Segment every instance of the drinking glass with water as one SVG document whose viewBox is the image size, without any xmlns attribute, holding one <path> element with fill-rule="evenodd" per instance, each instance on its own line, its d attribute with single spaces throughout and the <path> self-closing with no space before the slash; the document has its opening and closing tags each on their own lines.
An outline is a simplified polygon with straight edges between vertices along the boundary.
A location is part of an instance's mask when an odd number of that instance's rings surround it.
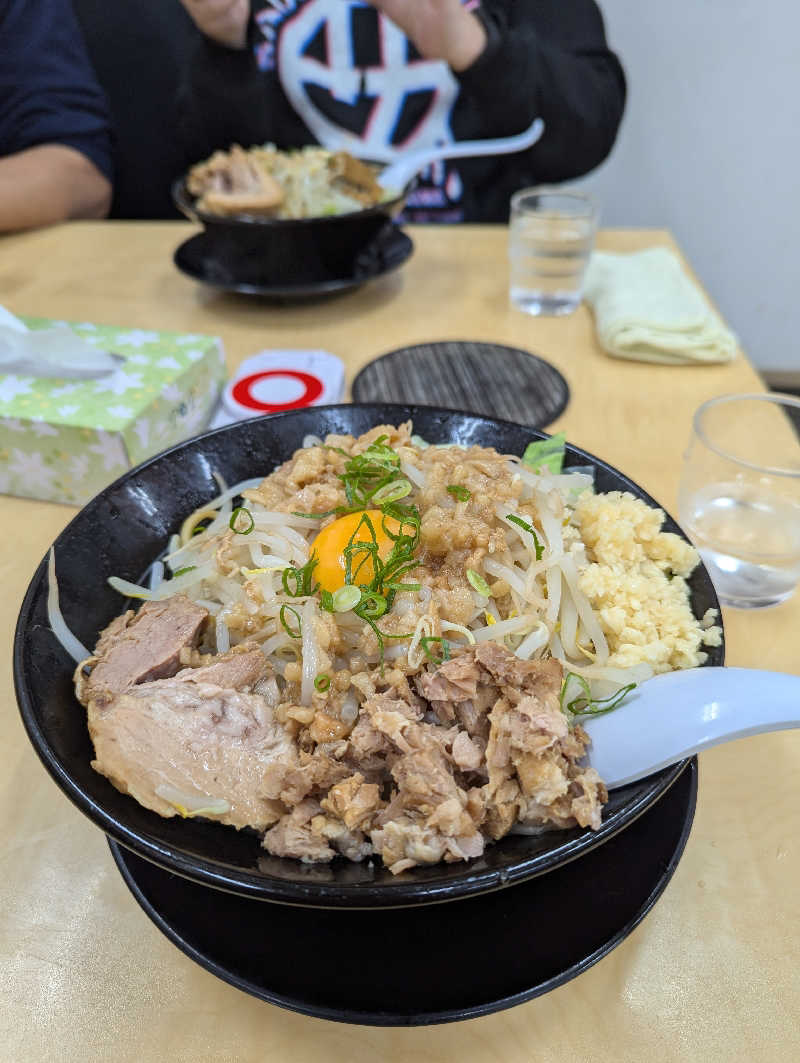
<svg viewBox="0 0 800 1063">
<path fill-rule="evenodd" d="M 704 560 L 722 604 L 745 608 L 776 605 L 793 595 L 800 576 L 800 399 L 773 393 L 723 396 L 704 402 L 695 414 L 691 439 L 685 457 L 679 493 L 680 520 Z"/>
<path fill-rule="evenodd" d="M 532 315 L 560 315 L 572 313 L 581 302 L 584 278 L 593 246 L 598 220 L 598 210 L 591 198 L 579 192 L 532 188 L 519 191 L 511 199 L 509 246 L 510 272 L 510 300 L 512 305 Z"/>
</svg>

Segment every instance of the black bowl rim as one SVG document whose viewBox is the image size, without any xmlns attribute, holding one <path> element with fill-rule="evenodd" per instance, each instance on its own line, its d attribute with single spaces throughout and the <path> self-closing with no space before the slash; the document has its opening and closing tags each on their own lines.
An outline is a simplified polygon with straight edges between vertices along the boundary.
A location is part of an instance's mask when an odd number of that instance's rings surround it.
<svg viewBox="0 0 800 1063">
<path fill-rule="evenodd" d="M 173 201 L 179 210 L 190 219 L 211 227 L 223 226 L 252 228 L 254 226 L 267 229 L 284 230 L 331 224 L 354 223 L 375 215 L 392 214 L 401 209 L 416 180 L 406 185 L 404 189 L 391 198 L 360 210 L 339 214 L 326 215 L 303 218 L 272 218 L 255 214 L 215 215 L 197 209 L 194 198 L 186 186 L 186 176 L 175 178 L 171 187 Z"/>
<path fill-rule="evenodd" d="M 46 583 L 49 550 L 34 572 L 17 618 L 13 650 L 13 671 L 16 696 L 24 727 L 40 760 L 66 796 L 108 836 L 140 856 L 200 884 L 267 901 L 300 906 L 363 908 L 396 907 L 447 902 L 496 890 L 538 876 L 593 849 L 633 822 L 670 788 L 689 762 L 689 757 L 651 776 L 652 784 L 636 801 L 602 824 L 598 831 L 583 831 L 556 852 L 518 859 L 511 867 L 470 871 L 470 862 L 464 864 L 465 879 L 438 883 L 391 882 L 384 884 L 308 884 L 277 879 L 265 874 L 227 871 L 220 865 L 200 857 L 191 857 L 145 833 L 128 828 L 77 785 L 52 750 L 36 718 L 36 712 L 23 676 L 23 643 L 34 604 Z M 549 433 L 513 422 L 446 407 L 428 407 L 386 403 L 343 403 L 266 415 L 264 420 L 279 421 L 312 411 L 348 411 L 354 408 L 373 411 L 378 423 L 402 423 L 416 407 L 434 416 L 458 416 L 531 433 L 531 437 L 547 438 Z M 237 422 L 193 437 L 150 457 L 109 484 L 73 517 L 53 543 L 53 548 L 69 537 L 72 528 L 97 498 L 138 475 L 146 468 L 208 438 L 233 431 L 249 422 Z M 662 509 L 668 521 L 679 526 L 651 495 L 611 464 L 568 442 L 567 447 L 577 460 L 571 464 L 592 464 L 612 473 L 652 507 Z M 709 576 L 712 603 L 723 625 L 719 602 Z M 717 651 L 720 665 L 724 662 L 725 643 L 723 626 L 722 642 Z"/>
</svg>

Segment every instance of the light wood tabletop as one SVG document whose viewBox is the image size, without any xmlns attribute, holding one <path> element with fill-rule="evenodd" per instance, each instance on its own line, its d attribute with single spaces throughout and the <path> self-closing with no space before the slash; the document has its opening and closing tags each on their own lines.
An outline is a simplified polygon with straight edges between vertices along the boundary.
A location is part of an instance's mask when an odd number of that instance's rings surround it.
<svg viewBox="0 0 800 1063">
<path fill-rule="evenodd" d="M 787 1060 L 800 1057 L 800 842 L 800 734 L 792 731 L 753 738 L 702 754 L 696 817 L 684 856 L 660 901 L 632 934 L 588 971 L 544 996 L 494 1015 L 446 1026 L 390 1029 L 345 1026 L 279 1009 L 223 983 L 182 954 L 150 922 L 121 881 L 102 833 L 69 803 L 42 768 L 23 731 L 12 690 L 11 651 L 16 616 L 30 577 L 53 539 L 75 512 L 69 507 L 2 496 L 0 502 L 3 655 L 0 722 L 0 1053 L 2 1061 L 257 1061 L 391 1060 L 399 1063 L 577 1061 Z M 187 223 L 77 223 L 0 240 L 0 302 L 14 313 L 123 326 L 210 333 L 222 337 L 230 366 L 263 348 L 325 348 L 345 360 L 349 383 L 359 368 L 378 354 L 401 345 L 439 339 L 486 339 L 530 349 L 558 367 L 570 384 L 571 402 L 551 428 L 628 473 L 674 514 L 681 459 L 695 408 L 709 396 L 765 387 L 743 354 L 725 366 L 676 368 L 615 361 L 599 350 L 587 309 L 565 318 L 532 318 L 507 307 L 506 232 L 503 227 L 413 228 L 415 253 L 402 269 L 356 291 L 318 304 L 278 306 L 204 289 L 175 270 L 171 254 L 193 231 Z M 800 673 L 800 595 L 777 608 L 754 612 L 724 611 L 728 664 Z M 599 246 L 622 251 L 673 243 L 665 232 L 615 231 L 601 233 Z M 378 946 L 371 956 L 342 958 L 346 962 L 391 963 Z M 475 956 L 475 965 L 493 962 L 491 956 Z"/>
</svg>

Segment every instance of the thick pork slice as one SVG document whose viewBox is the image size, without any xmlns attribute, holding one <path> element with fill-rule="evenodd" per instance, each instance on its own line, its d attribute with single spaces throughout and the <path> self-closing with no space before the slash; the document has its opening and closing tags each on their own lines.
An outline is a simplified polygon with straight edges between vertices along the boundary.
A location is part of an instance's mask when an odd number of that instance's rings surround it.
<svg viewBox="0 0 800 1063">
<path fill-rule="evenodd" d="M 227 689 L 240 690 L 254 686 L 259 679 L 266 677 L 269 671 L 265 657 L 259 647 L 243 643 L 227 653 L 212 657 L 207 664 L 194 668 L 188 668 L 178 672 L 176 678 L 192 680 L 196 683 L 207 683 Z"/>
<path fill-rule="evenodd" d="M 218 151 L 208 160 L 193 167 L 187 181 L 188 190 L 198 197 L 197 207 L 210 213 L 229 216 L 242 213 L 273 214 L 284 200 L 283 189 L 258 156 L 243 149 L 238 145 L 233 145 L 229 152 Z"/>
<path fill-rule="evenodd" d="M 93 658 L 88 659 L 92 672 L 87 679 L 79 671 L 76 681 L 76 694 L 85 707 L 92 701 L 101 706 L 110 702 L 114 696 L 138 684 L 175 675 L 181 664 L 181 651 L 196 644 L 208 615 L 208 611 L 181 595 L 159 602 L 145 602 L 138 612 L 129 611 L 116 619 L 101 633 Z"/>
<path fill-rule="evenodd" d="M 237 828 L 249 826 L 261 831 L 277 821 L 286 809 L 264 792 L 264 781 L 277 764 L 291 767 L 296 761 L 297 751 L 288 732 L 275 720 L 263 697 L 192 679 L 190 670 L 179 677 L 135 685 L 105 706 L 89 701 L 88 722 L 96 756 L 91 765 L 119 789 L 162 816 L 200 814 Z"/>
</svg>

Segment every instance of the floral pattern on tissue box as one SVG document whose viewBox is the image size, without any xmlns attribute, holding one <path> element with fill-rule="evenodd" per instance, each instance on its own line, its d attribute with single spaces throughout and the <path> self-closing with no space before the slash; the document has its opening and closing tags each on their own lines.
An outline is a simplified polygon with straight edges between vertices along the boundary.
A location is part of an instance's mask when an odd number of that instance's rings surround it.
<svg viewBox="0 0 800 1063">
<path fill-rule="evenodd" d="M 0 493 L 75 504 L 84 503 L 121 474 L 152 455 L 204 429 L 216 404 L 226 376 L 224 354 L 220 340 L 214 336 L 68 323 L 81 338 L 124 359 L 114 371 L 96 379 L 80 380 L 0 374 Z M 38 318 L 23 318 L 30 330 L 48 327 L 56 322 Z"/>
</svg>

